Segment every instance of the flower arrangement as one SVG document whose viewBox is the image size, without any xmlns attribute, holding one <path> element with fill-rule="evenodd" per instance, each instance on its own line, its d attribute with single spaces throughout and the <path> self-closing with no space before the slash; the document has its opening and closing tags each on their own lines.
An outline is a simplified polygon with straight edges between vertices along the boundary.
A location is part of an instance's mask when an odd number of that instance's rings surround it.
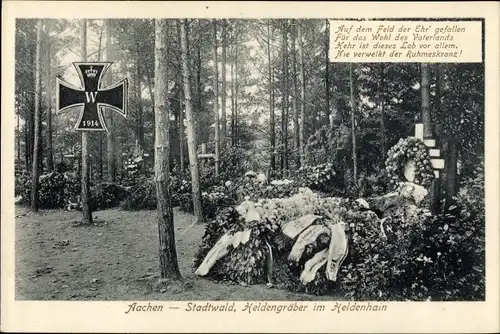
<svg viewBox="0 0 500 334">
<path fill-rule="evenodd" d="M 391 148 L 388 153 L 388 157 L 386 160 L 386 169 L 390 183 L 393 188 L 396 188 L 400 182 L 405 182 L 404 175 L 404 169 L 407 162 L 413 161 L 415 166 L 414 177 L 413 183 L 425 186 L 429 186 L 434 177 L 433 169 L 426 146 L 422 140 L 413 137 L 409 137 L 404 139 L 400 139 L 398 143 Z"/>
</svg>

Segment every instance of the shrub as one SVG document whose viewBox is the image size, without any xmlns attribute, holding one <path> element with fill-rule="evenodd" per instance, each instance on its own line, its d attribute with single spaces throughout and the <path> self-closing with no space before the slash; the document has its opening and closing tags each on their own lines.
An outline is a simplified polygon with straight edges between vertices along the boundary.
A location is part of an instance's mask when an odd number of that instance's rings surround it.
<svg viewBox="0 0 500 334">
<path fill-rule="evenodd" d="M 295 174 L 295 179 L 300 183 L 302 187 L 307 187 L 312 190 L 330 194 L 338 192 L 338 186 L 341 182 L 337 177 L 336 172 L 335 172 L 331 163 L 324 163 L 319 165 L 311 166 L 304 166 L 299 169 Z"/>
<path fill-rule="evenodd" d="M 231 193 L 227 191 L 227 187 L 221 186 L 217 187 L 213 187 L 206 192 L 202 192 L 201 196 L 203 213 L 205 218 L 211 219 L 215 218 L 219 209 L 226 207 L 231 206 L 235 204 L 234 198 L 231 197 Z M 194 213 L 192 198 L 191 192 L 186 194 L 181 194 L 179 197 L 179 203 L 181 211 L 189 213 Z"/>
<path fill-rule="evenodd" d="M 42 174 L 39 179 L 39 207 L 44 209 L 63 208 L 65 207 L 69 200 L 76 202 L 80 196 L 81 190 L 80 182 L 74 173 L 66 172 L 67 173 L 51 172 L 53 173 Z M 22 197 L 21 204 L 31 204 L 31 195 L 32 179 L 30 175 L 24 172 L 16 181 L 16 192 Z"/>
<path fill-rule="evenodd" d="M 104 183 L 91 187 L 90 191 L 91 197 L 90 202 L 92 210 L 105 209 L 119 206 L 124 199 L 128 197 L 129 193 L 125 188 L 119 185 L 112 183 Z"/>
<path fill-rule="evenodd" d="M 433 216 L 428 210 L 410 206 L 410 213 L 399 210 L 395 211 L 380 225 L 376 218 L 368 219 L 362 217 L 359 212 L 349 211 L 346 218 L 349 222 L 350 249 L 348 258 L 342 268 L 341 289 L 354 299 L 397 300 L 425 300 L 429 298 L 441 300 L 484 300 L 484 206 L 474 199 L 465 196 L 458 201 L 457 214 L 448 214 L 441 216 Z M 474 180 L 473 189 L 480 189 L 484 183 Z M 381 233 L 381 225 L 385 230 Z M 485 195 L 477 197 L 483 199 Z"/>
<path fill-rule="evenodd" d="M 135 188 L 131 187 L 128 189 L 130 193 L 126 199 L 121 202 L 120 207 L 124 210 L 132 211 L 141 210 L 151 210 L 156 209 L 157 202 L 156 197 L 156 186 L 154 180 L 150 178 L 141 178 L 141 182 L 139 182 Z"/>
<path fill-rule="evenodd" d="M 176 170 L 171 173 L 170 183 L 170 187 L 172 199 L 172 206 L 179 206 L 181 199 L 182 195 L 187 194 L 191 194 L 192 190 L 191 185 L 191 180 L 190 175 L 188 170 L 180 171 Z"/>
</svg>

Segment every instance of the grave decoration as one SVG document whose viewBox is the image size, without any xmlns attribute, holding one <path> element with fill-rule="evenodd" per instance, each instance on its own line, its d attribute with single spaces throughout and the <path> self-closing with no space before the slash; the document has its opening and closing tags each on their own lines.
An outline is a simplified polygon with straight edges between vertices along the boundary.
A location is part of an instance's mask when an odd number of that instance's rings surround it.
<svg viewBox="0 0 500 334">
<path fill-rule="evenodd" d="M 249 200 L 248 198 L 239 205 L 221 210 L 213 221 L 209 222 L 194 261 L 195 274 L 215 280 L 245 285 L 266 283 L 270 287 L 275 286 L 286 289 L 314 294 L 327 294 L 335 290 L 342 278 L 342 267 L 352 261 L 348 254 L 359 252 L 356 248 L 361 246 L 352 243 L 350 230 L 356 230 L 356 226 L 373 226 L 384 237 L 387 232 L 386 223 L 394 224 L 401 219 L 413 219 L 427 193 L 424 187 L 410 183 L 406 183 L 397 190 L 383 196 L 352 201 L 348 199 L 333 197 L 322 197 L 307 188 L 300 188 L 298 193 L 285 198 Z"/>
<path fill-rule="evenodd" d="M 389 150 L 386 162 L 386 169 L 390 184 L 395 187 L 406 180 L 423 186 L 429 186 L 433 180 L 434 176 L 431 162 L 424 142 L 417 138 L 409 137 L 410 138 L 400 139 L 398 143 Z"/>
<path fill-rule="evenodd" d="M 400 139 L 398 143 L 389 150 L 386 162 L 386 170 L 389 177 L 389 181 L 393 187 L 396 187 L 402 182 L 406 181 L 429 187 L 434 179 L 440 179 L 440 170 L 444 169 L 444 160 L 440 158 L 440 150 L 436 148 L 436 140 L 428 136 L 424 136 L 424 124 L 416 124 L 415 129 L 415 135 L 404 139 Z"/>
<path fill-rule="evenodd" d="M 385 241 L 399 221 L 419 220 L 420 208 L 429 193 L 424 187 L 410 182 L 401 182 L 398 188 L 392 192 L 382 196 L 353 200 L 336 197 L 322 197 L 308 188 L 299 188 L 298 192 L 283 198 L 264 198 L 247 196 L 238 206 L 225 208 L 219 211 L 214 220 L 208 222 L 204 236 L 194 261 L 194 274 L 219 281 L 224 281 L 243 285 L 265 283 L 270 287 L 276 286 L 290 290 L 316 294 L 326 294 L 335 290 L 342 280 L 342 267 L 354 261 L 364 260 L 349 257 L 365 253 L 356 248 L 366 246 L 353 243 L 352 238 L 359 233 L 359 227 L 372 226 Z M 248 172 L 244 175 L 256 184 L 266 182 L 255 173 Z M 277 183 L 281 180 L 273 180 L 268 184 Z"/>
</svg>

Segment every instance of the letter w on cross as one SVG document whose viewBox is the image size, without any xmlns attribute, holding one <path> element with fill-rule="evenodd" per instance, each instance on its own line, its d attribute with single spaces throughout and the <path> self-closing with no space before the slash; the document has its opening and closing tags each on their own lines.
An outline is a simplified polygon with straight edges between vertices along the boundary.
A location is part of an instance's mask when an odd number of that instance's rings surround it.
<svg viewBox="0 0 500 334">
<path fill-rule="evenodd" d="M 105 107 L 117 112 L 125 117 L 127 116 L 128 86 L 128 80 L 124 79 L 118 83 L 105 88 L 101 87 L 101 80 L 104 74 L 111 64 L 110 62 L 87 63 L 73 63 L 77 71 L 80 79 L 83 85 L 83 89 L 72 85 L 66 82 L 59 76 L 56 79 L 56 113 L 66 110 L 73 107 L 82 107 L 78 120 L 75 126 L 75 130 L 86 131 L 108 131 L 102 113 Z"/>
</svg>

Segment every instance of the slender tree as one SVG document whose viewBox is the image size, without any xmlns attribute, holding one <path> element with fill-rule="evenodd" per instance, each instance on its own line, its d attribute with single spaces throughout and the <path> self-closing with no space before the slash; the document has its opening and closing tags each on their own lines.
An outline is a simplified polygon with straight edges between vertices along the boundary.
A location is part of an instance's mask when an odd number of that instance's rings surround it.
<svg viewBox="0 0 500 334">
<path fill-rule="evenodd" d="M 168 24 L 166 20 L 162 19 L 155 19 L 155 50 L 154 54 L 155 70 L 155 125 L 155 179 L 157 202 L 157 214 L 159 234 L 159 245 L 160 273 L 162 278 L 181 279 L 178 263 L 175 242 L 175 235 L 169 182 L 170 174 L 169 159 L 170 161 L 169 112 L 167 104 L 168 99 L 167 54 L 167 34 Z"/>
<path fill-rule="evenodd" d="M 27 95 L 28 97 L 27 120 L 27 124 L 25 125 L 26 141 L 26 170 L 32 169 L 34 146 L 34 142 L 35 122 L 34 118 L 35 110 L 36 96 L 35 91 L 36 75 L 35 75 L 37 63 L 36 50 L 36 42 L 34 48 L 29 42 L 26 38 L 26 47 L 28 51 L 26 55 L 29 71 L 29 82 L 33 83 L 30 86 L 30 91 Z"/>
<path fill-rule="evenodd" d="M 112 183 L 116 182 L 117 164 L 116 159 L 115 144 L 116 146 L 114 123 L 113 112 L 107 112 L 108 119 L 107 124 L 108 129 L 107 136 L 107 169 L 108 181 Z M 113 59 L 112 52 L 112 20 L 109 19 L 105 21 L 105 34 L 106 38 L 105 57 L 106 61 L 110 61 Z M 106 73 L 106 83 L 109 87 L 112 83 L 112 71 L 110 67 Z"/>
<path fill-rule="evenodd" d="M 432 121 L 430 106 L 430 74 L 429 65 L 425 63 L 421 63 L 421 104 L 422 118 L 424 130 L 424 138 L 434 137 L 434 127 Z M 431 203 L 431 211 L 435 214 L 440 213 L 440 197 L 441 189 L 440 178 L 435 178 L 432 187 L 431 192 L 432 196 Z"/>
<path fill-rule="evenodd" d="M 302 31 L 302 27 L 301 22 L 298 22 L 297 29 L 299 46 L 298 57 L 299 55 L 300 77 L 301 86 L 300 95 L 301 93 L 300 102 L 300 123 L 299 136 L 300 144 L 299 148 L 301 165 L 305 165 L 305 138 L 304 133 L 305 111 L 305 80 L 303 48 Z"/>
<path fill-rule="evenodd" d="M 299 114 L 297 103 L 298 97 L 297 69 L 296 40 L 296 22 L 294 19 L 291 34 L 292 66 L 292 71 L 293 93 L 292 104 L 294 131 L 294 148 L 296 153 L 295 156 L 295 162 L 298 169 L 301 163 L 300 156 L 300 147 Z"/>
<path fill-rule="evenodd" d="M 449 207 L 455 203 L 454 198 L 458 191 L 458 169 L 457 171 L 458 155 L 459 141 L 456 135 L 450 134 L 447 140 L 446 169 L 446 187 L 445 210 L 448 210 Z M 444 115 L 445 111 L 443 108 L 443 100 L 445 92 L 444 85 L 445 76 L 444 72 L 444 68 L 442 64 L 436 64 L 435 68 L 436 72 L 435 108 L 438 115 Z"/>
<path fill-rule="evenodd" d="M 53 135 L 52 126 L 52 93 L 51 62 L 51 49 L 50 34 L 51 20 L 46 20 L 46 31 L 45 35 L 46 43 L 46 94 L 47 116 L 47 163 L 48 171 L 52 172 L 54 168 L 53 149 L 52 139 Z"/>
<path fill-rule="evenodd" d="M 431 121 L 430 100 L 430 80 L 429 65 L 425 63 L 421 63 L 421 104 L 422 120 L 424 124 L 431 124 L 432 120 Z M 433 135 L 432 131 L 431 126 L 424 126 L 424 131 L 428 132 L 423 136 L 427 135 L 431 136 Z"/>
<path fill-rule="evenodd" d="M 16 122 L 16 154 L 17 152 L 16 158 L 17 156 L 16 162 L 18 167 L 19 166 L 20 168 L 21 158 L 21 150 L 20 148 L 21 144 L 20 125 L 20 116 L 18 112 L 16 115 L 17 124 Z"/>
<path fill-rule="evenodd" d="M 230 69 L 231 85 L 231 145 L 234 146 L 236 145 L 235 138 L 235 130 L 236 132 L 235 125 L 235 87 L 234 66 L 234 61 L 231 61 Z M 232 46 L 231 49 L 231 53 L 234 58 L 234 46 Z"/>
<path fill-rule="evenodd" d="M 213 51 L 214 73 L 214 101 L 213 105 L 215 122 L 215 176 L 219 175 L 220 153 L 220 132 L 218 100 L 218 59 L 217 50 L 218 46 L 217 41 L 217 22 L 215 19 L 213 22 L 213 33 L 214 47 Z"/>
<path fill-rule="evenodd" d="M 286 19 L 282 24 L 282 51 L 283 55 L 282 64 L 282 114 L 281 123 L 282 141 L 282 145 L 283 149 L 281 159 L 281 169 L 284 174 L 288 169 L 288 104 L 289 100 L 288 87 L 288 23 Z"/>
<path fill-rule="evenodd" d="M 221 133 L 223 138 L 227 137 L 226 124 L 226 49 L 227 45 L 226 26 L 227 24 L 225 18 L 222 21 L 222 61 L 221 74 L 222 78 L 221 83 Z"/>
<path fill-rule="evenodd" d="M 98 151 L 98 178 L 100 182 L 102 182 L 103 176 L 103 147 L 104 145 L 103 140 L 104 136 L 102 132 L 99 132 L 98 135 L 99 142 Z M 100 33 L 98 43 L 97 57 L 97 61 L 99 62 L 101 61 L 102 47 L 102 39 L 105 27 L 104 26 L 104 22 L 100 29 Z"/>
<path fill-rule="evenodd" d="M 355 188 L 357 185 L 357 155 L 356 132 L 356 124 L 355 115 L 357 106 L 356 102 L 355 91 L 354 65 L 351 63 L 349 63 L 350 92 L 351 108 L 351 123 L 352 145 L 352 150 L 353 172 L 353 181 Z"/>
<path fill-rule="evenodd" d="M 42 19 L 38 19 L 37 22 L 36 45 L 36 56 L 35 79 L 35 102 L 34 125 L 34 143 L 33 148 L 32 171 L 31 205 L 31 211 L 37 212 L 39 208 L 39 196 L 38 192 L 39 188 L 40 164 L 40 160 L 39 155 L 43 154 L 40 150 L 41 136 L 41 92 L 41 79 L 42 51 L 41 47 L 42 41 Z"/>
<path fill-rule="evenodd" d="M 196 136 L 193 120 L 192 103 L 191 91 L 190 70 L 188 55 L 188 22 L 185 18 L 180 26 L 181 34 L 182 62 L 185 104 L 187 125 L 187 139 L 192 185 L 192 192 L 194 213 L 199 223 L 203 221 L 203 215 L 201 201 L 198 159 L 195 140 Z"/>
<path fill-rule="evenodd" d="M 329 120 L 330 112 L 330 79 L 329 56 L 330 30 L 330 24 L 328 19 L 326 19 L 325 38 L 325 115 L 326 123 L 324 124 L 328 124 Z"/>
<path fill-rule="evenodd" d="M 239 81 L 239 75 L 238 58 L 239 34 L 237 22 L 235 22 L 235 42 L 234 53 L 235 51 L 234 57 L 235 61 L 234 70 L 235 79 L 234 86 L 234 108 L 235 110 L 234 115 L 235 141 L 235 145 L 238 146 L 239 144 L 239 115 L 238 104 L 239 84 L 238 79 Z"/>
<path fill-rule="evenodd" d="M 205 141 L 205 130 L 202 126 L 201 115 L 202 117 L 202 98 L 201 100 L 202 92 L 202 88 L 201 73 L 202 69 L 201 52 L 201 43 L 197 43 L 196 48 L 196 72 L 195 93 L 196 91 L 195 109 L 194 109 L 197 115 L 194 121 L 196 125 L 195 137 L 196 143 L 200 143 Z M 197 30 L 200 35 L 202 31 L 202 28 L 200 18 L 197 21 Z M 188 38 L 188 35 L 185 37 Z"/>
<path fill-rule="evenodd" d="M 89 203 L 90 198 L 89 194 L 90 190 L 90 167 L 89 162 L 88 139 L 88 132 L 82 130 L 82 149 L 81 156 L 82 160 L 81 167 L 81 201 L 83 218 L 82 220 L 83 224 L 92 224 L 92 214 L 91 209 Z M 81 19 L 80 24 L 80 50 L 83 63 L 87 61 L 87 19 Z"/>
<path fill-rule="evenodd" d="M 380 117 L 380 125 L 381 145 L 382 163 L 385 164 L 386 148 L 385 122 L 385 64 L 380 62 L 380 78 L 379 95 Z"/>
<path fill-rule="evenodd" d="M 271 24 L 268 20 L 267 27 L 267 47 L 268 65 L 269 87 L 269 93 L 270 115 L 270 131 L 271 159 L 271 169 L 274 170 L 276 169 L 276 143 L 275 120 L 275 114 L 274 109 L 275 105 L 274 86 L 273 74 L 271 52 L 271 38 L 272 40 L 271 31 Z"/>
<path fill-rule="evenodd" d="M 185 132 L 184 121 L 185 117 L 184 116 L 183 95 L 182 80 L 183 80 L 181 75 L 178 75 L 177 77 L 179 89 L 179 98 L 178 102 L 179 106 L 179 117 L 178 121 L 179 121 L 178 127 L 179 133 L 179 149 L 180 155 L 179 153 L 180 167 L 183 172 L 185 168 L 185 160 L 184 153 L 185 141 L 184 136 Z M 177 42 L 180 48 L 181 42 L 181 34 L 180 25 L 178 24 L 176 25 L 177 37 Z M 182 68 L 182 60 L 181 51 L 179 48 L 178 57 L 178 63 L 180 71 Z"/>
</svg>

